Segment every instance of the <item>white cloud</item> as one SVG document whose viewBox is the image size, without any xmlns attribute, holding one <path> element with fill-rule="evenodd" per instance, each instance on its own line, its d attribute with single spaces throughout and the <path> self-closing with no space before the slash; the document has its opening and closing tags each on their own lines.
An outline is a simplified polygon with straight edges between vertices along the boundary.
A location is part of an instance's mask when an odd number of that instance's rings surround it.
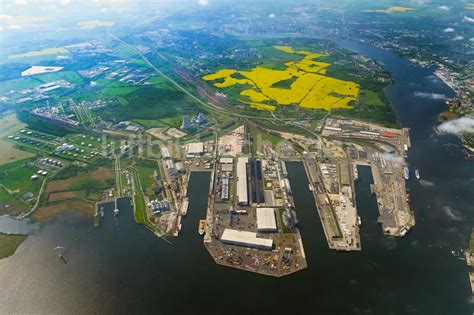
<svg viewBox="0 0 474 315">
<path fill-rule="evenodd" d="M 59 4 L 64 5 L 62 6 L 69 5 L 71 2 L 71 0 L 59 0 Z"/>
<path fill-rule="evenodd" d="M 198 4 L 202 6 L 208 6 L 210 4 L 209 0 L 198 0 Z"/>
<path fill-rule="evenodd" d="M 452 39 L 455 41 L 463 40 L 464 38 L 464 37 L 459 35 L 455 37 Z"/>
<path fill-rule="evenodd" d="M 273 18 L 276 16 L 274 15 L 276 14 L 272 13 L 270 14 L 269 14 L 268 18 Z"/>
<path fill-rule="evenodd" d="M 4 14 L 0 14 L 0 20 L 12 20 L 13 18 L 12 16 Z"/>
<path fill-rule="evenodd" d="M 469 16 L 464 16 L 464 20 L 463 18 L 464 21 L 474 23 L 474 18 L 468 17 Z"/>
<path fill-rule="evenodd" d="M 426 98 L 428 98 L 436 100 L 442 100 L 446 99 L 446 96 L 443 94 L 435 93 L 431 93 L 416 91 L 414 94 L 415 97 Z"/>
<path fill-rule="evenodd" d="M 459 212 L 455 210 L 448 206 L 444 206 L 442 209 L 447 217 L 448 217 L 453 221 L 461 221 L 462 219 L 462 218 Z"/>
<path fill-rule="evenodd" d="M 474 37 L 473 37 L 469 39 L 471 42 L 474 42 Z"/>
<path fill-rule="evenodd" d="M 26 5 L 27 3 L 27 1 L 25 0 L 15 0 L 15 4 L 18 5 Z"/>
<path fill-rule="evenodd" d="M 448 11 L 451 9 L 447 6 L 443 5 L 439 6 L 438 8 L 442 10 Z"/>
<path fill-rule="evenodd" d="M 6 27 L 9 29 L 18 30 L 23 28 L 19 25 L 10 25 Z"/>
<path fill-rule="evenodd" d="M 452 32 L 456 31 L 455 30 L 454 28 L 449 27 L 443 30 L 443 31 L 447 33 Z"/>
<path fill-rule="evenodd" d="M 422 179 L 419 181 L 421 186 L 428 187 L 432 187 L 436 185 L 432 182 L 427 180 Z"/>
<path fill-rule="evenodd" d="M 438 131 L 445 133 L 449 133 L 459 135 L 457 134 L 466 133 L 474 133 L 474 118 L 470 117 L 462 117 L 457 119 L 449 121 L 444 122 L 437 127 Z"/>
</svg>

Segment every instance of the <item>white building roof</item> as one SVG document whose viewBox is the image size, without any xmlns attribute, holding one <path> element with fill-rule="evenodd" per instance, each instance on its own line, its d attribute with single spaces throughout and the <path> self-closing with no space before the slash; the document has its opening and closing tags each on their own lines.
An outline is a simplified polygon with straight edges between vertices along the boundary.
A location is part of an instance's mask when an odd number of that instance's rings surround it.
<svg viewBox="0 0 474 315">
<path fill-rule="evenodd" d="M 239 159 L 238 157 L 237 168 L 237 191 L 238 203 L 241 204 L 248 204 L 248 192 L 247 175 L 247 171 L 246 166 L 248 162 L 248 158 L 246 157 L 240 157 Z"/>
<path fill-rule="evenodd" d="M 233 162 L 233 158 L 231 157 L 224 157 L 220 158 L 220 163 L 223 164 L 232 164 Z"/>
<path fill-rule="evenodd" d="M 266 249 L 272 249 L 273 244 L 273 240 L 264 238 L 259 238 L 255 232 L 242 231 L 231 229 L 225 229 L 221 237 L 222 242 L 232 243 L 237 245 L 253 247 L 261 248 Z"/>
<path fill-rule="evenodd" d="M 162 146 L 161 151 L 162 158 L 167 159 L 167 158 L 171 158 L 171 155 L 169 149 L 167 147 L 163 147 Z"/>
<path fill-rule="evenodd" d="M 189 154 L 202 154 L 204 151 L 204 143 L 202 142 L 197 142 L 195 143 L 190 143 L 186 144 L 186 152 Z"/>
<path fill-rule="evenodd" d="M 273 208 L 258 208 L 256 209 L 257 217 L 257 230 L 259 231 L 266 232 L 270 232 L 277 231 L 277 226 L 275 216 L 275 212 Z"/>
</svg>

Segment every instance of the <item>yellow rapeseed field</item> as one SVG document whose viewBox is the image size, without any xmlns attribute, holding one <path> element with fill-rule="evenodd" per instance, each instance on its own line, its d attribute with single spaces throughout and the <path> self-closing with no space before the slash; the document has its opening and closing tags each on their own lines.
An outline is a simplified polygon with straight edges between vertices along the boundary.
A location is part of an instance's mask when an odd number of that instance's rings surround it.
<svg viewBox="0 0 474 315">
<path fill-rule="evenodd" d="M 385 10 L 366 10 L 366 12 L 384 13 L 389 14 L 400 12 L 412 11 L 416 10 L 415 8 L 411 8 L 398 6 L 392 6 Z"/>
<path fill-rule="evenodd" d="M 214 81 L 214 87 L 223 88 L 236 85 L 250 85 L 252 88 L 241 90 L 240 95 L 248 97 L 251 102 L 241 101 L 256 109 L 273 111 L 277 108 L 264 102 L 272 102 L 284 106 L 296 104 L 303 108 L 314 108 L 328 110 L 335 108 L 350 108 L 349 103 L 357 99 L 359 91 L 359 85 L 353 82 L 340 80 L 325 76 L 326 70 L 331 64 L 313 60 L 326 55 L 303 51 L 295 51 L 291 46 L 274 46 L 275 49 L 288 53 L 303 55 L 302 60 L 284 63 L 288 67 L 284 70 L 275 70 L 257 66 L 249 71 L 241 71 L 233 69 L 222 69 L 212 74 L 205 75 L 203 79 L 207 81 Z M 287 80 L 291 80 L 288 88 L 277 87 L 273 85 Z M 238 73 L 238 78 L 234 77 Z"/>
</svg>

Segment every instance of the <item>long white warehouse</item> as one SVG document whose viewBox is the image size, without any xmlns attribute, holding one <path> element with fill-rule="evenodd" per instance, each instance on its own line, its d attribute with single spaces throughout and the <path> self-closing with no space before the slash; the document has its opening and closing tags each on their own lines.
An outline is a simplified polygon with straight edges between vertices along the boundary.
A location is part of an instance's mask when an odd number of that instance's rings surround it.
<svg viewBox="0 0 474 315">
<path fill-rule="evenodd" d="M 231 229 L 225 229 L 221 237 L 221 241 L 227 244 L 236 245 L 261 249 L 267 250 L 271 250 L 273 247 L 273 240 L 264 238 L 257 237 L 257 233 L 253 232 L 243 231 Z"/>
<path fill-rule="evenodd" d="M 257 222 L 257 230 L 260 232 L 276 232 L 277 230 L 277 225 L 275 217 L 275 212 L 273 208 L 257 208 L 256 210 Z"/>
<path fill-rule="evenodd" d="M 237 196 L 238 204 L 243 205 L 248 205 L 249 202 L 248 197 L 248 189 L 247 172 L 247 168 L 248 158 L 246 157 L 240 157 L 239 159 L 238 157 L 237 168 Z"/>
</svg>

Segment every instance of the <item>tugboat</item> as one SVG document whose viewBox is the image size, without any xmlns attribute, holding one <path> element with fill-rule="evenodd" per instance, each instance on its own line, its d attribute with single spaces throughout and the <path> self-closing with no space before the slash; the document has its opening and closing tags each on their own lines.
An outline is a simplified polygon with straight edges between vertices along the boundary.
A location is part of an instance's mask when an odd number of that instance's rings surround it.
<svg viewBox="0 0 474 315">
<path fill-rule="evenodd" d="M 415 176 L 419 181 L 420 177 L 420 174 L 419 169 L 415 169 Z"/>
<path fill-rule="evenodd" d="M 409 171 L 408 167 L 405 166 L 403 170 L 403 174 L 405 179 L 408 180 L 409 180 L 410 176 L 409 178 Z"/>
<path fill-rule="evenodd" d="M 200 220 L 199 223 L 199 227 L 198 232 L 201 236 L 202 235 L 205 233 L 206 224 L 207 224 L 206 220 Z"/>
</svg>

